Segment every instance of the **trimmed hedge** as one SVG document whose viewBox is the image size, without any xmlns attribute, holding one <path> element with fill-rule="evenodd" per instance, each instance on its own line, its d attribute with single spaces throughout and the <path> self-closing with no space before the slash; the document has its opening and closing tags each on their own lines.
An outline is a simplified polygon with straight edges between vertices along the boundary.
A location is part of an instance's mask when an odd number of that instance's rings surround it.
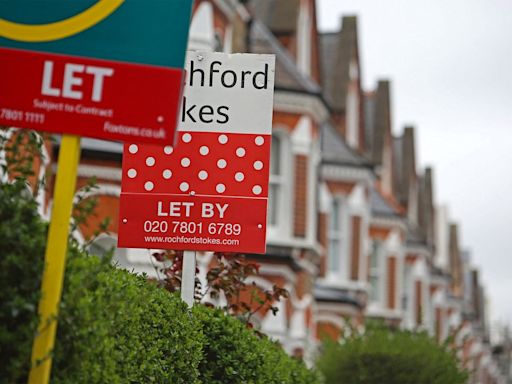
<svg viewBox="0 0 512 384">
<path fill-rule="evenodd" d="M 198 318 L 203 324 L 203 330 L 206 338 L 203 351 L 204 356 L 199 365 L 201 382 L 211 384 L 236 383 L 253 383 L 312 384 L 320 382 L 318 375 L 313 371 L 308 369 L 301 361 L 287 355 L 280 346 L 266 338 L 261 338 L 235 318 L 224 315 L 220 310 L 197 305 L 193 311 L 194 316 Z"/>
<path fill-rule="evenodd" d="M 439 344 L 425 332 L 414 332 L 403 330 L 392 330 L 381 324 L 371 324 L 363 335 L 355 333 L 341 343 L 330 341 L 324 344 L 323 352 L 317 364 L 320 371 L 324 374 L 327 384 L 349 383 L 358 384 L 377 384 L 386 383 L 403 384 L 418 383 L 441 384 L 462 384 L 466 382 L 468 376 L 466 371 L 460 368 L 455 353 L 443 345 Z"/>
<path fill-rule="evenodd" d="M 287 355 L 280 346 L 265 338 L 261 338 L 237 319 L 226 315 L 220 310 L 198 305 L 190 313 L 180 299 L 149 283 L 143 278 L 113 267 L 105 260 L 77 255 L 69 261 L 59 326 L 57 347 L 55 352 L 54 383 L 147 383 L 156 382 L 221 384 L 225 383 L 312 384 L 320 382 L 315 372 L 307 369 L 303 363 Z"/>
<path fill-rule="evenodd" d="M 165 383 L 198 383 L 198 363 L 202 357 L 203 338 L 200 324 L 190 314 L 185 304 L 178 298 L 148 282 L 145 278 L 111 266 L 108 260 L 76 255 L 69 260 L 59 323 L 52 382 L 59 383 Z"/>
</svg>

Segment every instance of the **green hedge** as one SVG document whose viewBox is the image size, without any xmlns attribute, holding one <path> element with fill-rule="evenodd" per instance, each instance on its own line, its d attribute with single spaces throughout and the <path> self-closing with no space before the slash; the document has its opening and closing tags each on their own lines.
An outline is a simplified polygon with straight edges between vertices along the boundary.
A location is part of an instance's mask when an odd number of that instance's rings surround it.
<svg viewBox="0 0 512 384">
<path fill-rule="evenodd" d="M 203 338 L 200 323 L 191 316 L 185 304 L 178 298 L 150 283 L 144 278 L 116 268 L 110 265 L 107 260 L 77 255 L 69 260 L 59 323 L 53 375 L 55 383 L 171 383 L 196 383 L 199 373 L 197 368 L 202 355 Z"/>
<path fill-rule="evenodd" d="M 37 308 L 43 263 L 47 226 L 40 218 L 37 212 L 37 204 L 27 191 L 24 182 L 18 181 L 12 184 L 0 184 L 0 383 L 11 383 L 24 382 L 29 366 L 33 335 L 37 327 Z"/>
<path fill-rule="evenodd" d="M 190 313 L 180 299 L 149 283 L 143 278 L 113 267 L 105 260 L 77 255 L 69 261 L 58 334 L 58 343 L 55 354 L 54 377 L 55 383 L 196 383 L 219 384 L 223 383 L 308 384 L 318 383 L 318 377 L 301 362 L 287 355 L 281 347 L 267 339 L 259 337 L 236 318 L 224 315 L 222 311 L 199 305 Z"/>
<path fill-rule="evenodd" d="M 325 376 L 326 384 L 350 383 L 355 384 L 380 384 L 385 383 L 404 384 L 417 383 L 440 384 L 461 384 L 467 381 L 467 373 L 459 367 L 459 363 L 453 351 L 449 350 L 446 346 L 440 345 L 426 333 L 401 330 L 392 330 L 381 324 L 371 324 L 363 335 L 355 333 L 341 343 L 330 341 L 326 342 L 323 347 L 323 352 L 317 363 L 318 367 Z"/>
<path fill-rule="evenodd" d="M 239 383 L 254 383 L 311 384 L 320 382 L 316 373 L 306 368 L 302 362 L 287 355 L 280 346 L 265 338 L 260 338 L 236 318 L 225 316 L 219 309 L 213 309 L 202 306 L 195 306 L 193 313 L 203 324 L 203 330 L 206 338 L 204 346 L 204 356 L 199 365 L 201 381 L 208 384 Z"/>
</svg>

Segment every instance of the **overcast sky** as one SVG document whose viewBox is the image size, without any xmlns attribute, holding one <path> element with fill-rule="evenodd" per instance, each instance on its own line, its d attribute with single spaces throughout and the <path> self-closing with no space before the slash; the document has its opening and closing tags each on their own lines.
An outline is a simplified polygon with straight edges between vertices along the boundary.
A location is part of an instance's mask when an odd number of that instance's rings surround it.
<svg viewBox="0 0 512 384">
<path fill-rule="evenodd" d="M 512 1 L 495 0 L 318 0 L 319 27 L 323 32 L 339 29 L 342 15 L 358 14 L 360 48 L 363 82 L 366 89 L 374 89 L 377 79 L 387 78 L 392 81 L 393 124 L 395 133 L 401 132 L 404 125 L 413 124 L 417 129 L 416 141 L 420 166 L 430 165 L 434 168 L 436 201 L 449 207 L 451 218 L 461 226 L 462 245 L 471 251 L 474 264 L 480 268 L 486 288 L 493 321 L 512 323 Z"/>
</svg>

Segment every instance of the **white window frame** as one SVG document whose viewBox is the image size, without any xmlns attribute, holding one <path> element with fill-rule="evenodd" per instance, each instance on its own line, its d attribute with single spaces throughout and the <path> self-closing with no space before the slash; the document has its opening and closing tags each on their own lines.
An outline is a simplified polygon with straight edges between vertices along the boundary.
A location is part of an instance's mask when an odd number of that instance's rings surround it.
<svg viewBox="0 0 512 384">
<path fill-rule="evenodd" d="M 414 281 L 413 267 L 404 263 L 403 272 L 403 281 L 402 300 L 406 299 L 405 300 L 405 307 L 402 301 L 402 309 L 404 312 L 404 318 L 406 326 L 411 329 L 415 327 L 415 296 L 413 280 Z"/>
<path fill-rule="evenodd" d="M 349 227 L 350 225 L 347 200 L 341 196 L 333 196 L 329 215 L 328 228 L 328 233 L 327 270 L 326 276 L 328 281 L 339 284 L 348 282 L 350 262 L 348 255 L 349 247 L 349 241 L 348 241 L 351 231 Z M 339 270 L 335 271 L 331 270 L 331 260 L 333 256 L 331 253 L 332 251 L 330 245 L 333 240 L 338 241 L 340 245 L 339 247 L 338 260 Z M 339 222 L 339 228 L 333 229 L 331 225 L 333 214 L 333 209 L 335 202 L 337 203 Z"/>
<path fill-rule="evenodd" d="M 384 242 L 378 239 L 372 239 L 369 262 L 369 302 L 376 305 L 384 307 L 384 301 L 387 296 L 386 293 L 386 280 L 387 264 L 386 262 L 387 258 L 385 254 L 385 246 Z M 377 264 L 374 268 L 372 265 L 372 259 L 374 252 L 374 245 L 378 243 L 377 253 L 376 251 Z M 378 291 L 374 293 L 374 287 L 372 283 L 372 276 L 375 276 L 377 279 L 377 285 Z"/>
<path fill-rule="evenodd" d="M 277 128 L 272 131 L 272 143 L 276 137 L 280 142 L 280 151 L 279 155 L 280 171 L 280 175 L 272 175 L 270 163 L 269 166 L 269 197 L 267 217 L 267 231 L 268 239 L 271 243 L 274 239 L 278 242 L 287 241 L 290 239 L 290 225 L 292 213 L 292 203 L 293 199 L 289 198 L 292 196 L 291 176 L 292 172 L 290 137 L 286 131 Z M 271 203 L 272 196 L 271 195 L 272 185 L 277 185 L 279 190 L 277 200 Z M 272 204 L 275 208 L 276 221 L 274 224 L 270 221 L 272 213 L 270 211 Z"/>
<path fill-rule="evenodd" d="M 341 205 L 339 198 L 334 198 L 331 203 L 330 215 L 328 225 L 328 269 L 331 273 L 335 274 L 339 274 L 342 267 L 340 254 L 333 255 L 333 251 L 334 247 L 332 245 L 333 243 L 337 243 L 337 249 L 341 254 L 342 246 L 342 235 L 341 231 L 342 227 L 342 222 L 340 205 Z M 337 217 L 338 225 L 337 226 L 334 224 L 336 216 Z M 336 264 L 336 268 L 333 268 L 333 264 Z M 333 261 L 337 261 L 336 263 Z"/>
</svg>

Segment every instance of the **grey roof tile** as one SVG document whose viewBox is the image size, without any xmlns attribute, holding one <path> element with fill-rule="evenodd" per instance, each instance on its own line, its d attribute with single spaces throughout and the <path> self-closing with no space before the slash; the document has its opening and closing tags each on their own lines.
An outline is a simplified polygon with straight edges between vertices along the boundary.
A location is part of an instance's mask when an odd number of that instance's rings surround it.
<svg viewBox="0 0 512 384">
<path fill-rule="evenodd" d="M 321 128 L 321 142 L 322 160 L 327 163 L 337 163 L 343 165 L 361 166 L 368 167 L 370 166 L 369 162 L 361 155 L 348 146 L 348 144 L 344 141 L 330 122 L 326 121 Z"/>
<path fill-rule="evenodd" d="M 372 215 L 378 216 L 395 217 L 401 217 L 397 211 L 392 206 L 375 188 L 370 188 L 370 201 L 371 211 Z"/>
</svg>

